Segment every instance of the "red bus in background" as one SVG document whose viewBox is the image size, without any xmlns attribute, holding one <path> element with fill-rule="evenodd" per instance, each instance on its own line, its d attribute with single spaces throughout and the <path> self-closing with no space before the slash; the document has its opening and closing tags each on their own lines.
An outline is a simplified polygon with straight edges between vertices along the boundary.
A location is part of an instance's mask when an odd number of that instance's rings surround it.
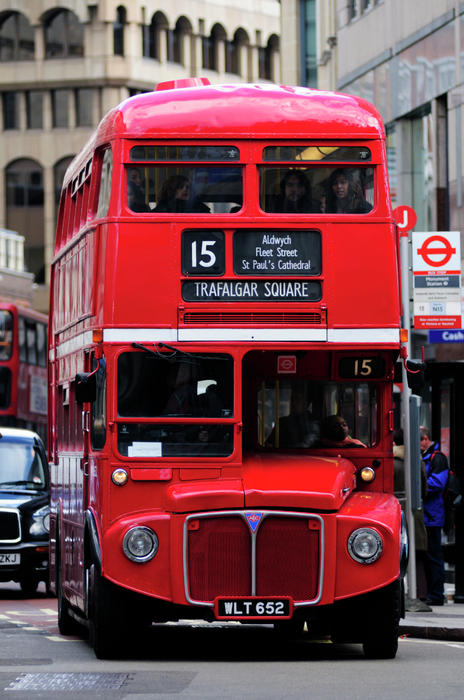
<svg viewBox="0 0 464 700">
<path fill-rule="evenodd" d="M 67 171 L 62 192 L 51 281 L 49 391 L 49 455 L 51 470 L 51 584 L 58 594 L 58 622 L 64 635 L 86 624 L 97 657 L 109 656 L 137 635 L 137 627 L 150 622 L 188 618 L 272 622 L 280 629 L 326 631 L 334 640 L 361 642 L 367 656 L 387 658 L 396 654 L 406 548 L 399 503 L 393 496 L 393 368 L 400 349 L 398 240 L 389 197 L 383 124 L 373 106 L 356 97 L 301 88 L 255 85 L 213 86 L 194 80 L 160 85 L 154 92 L 130 98 L 111 111 Z"/>
<path fill-rule="evenodd" d="M 47 432 L 47 335 L 48 317 L 27 307 L 22 307 L 15 304 L 0 301 L 0 425 L 26 428 L 39 433 L 45 441 Z"/>
</svg>

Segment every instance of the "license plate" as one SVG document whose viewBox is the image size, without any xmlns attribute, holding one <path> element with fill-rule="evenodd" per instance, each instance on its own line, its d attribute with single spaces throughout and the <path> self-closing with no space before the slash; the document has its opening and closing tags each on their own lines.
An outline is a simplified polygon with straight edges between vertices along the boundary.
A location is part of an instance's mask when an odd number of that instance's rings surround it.
<svg viewBox="0 0 464 700">
<path fill-rule="evenodd" d="M 20 554 L 18 553 L 0 553 L 0 565 L 6 565 L 4 566 L 15 565 L 20 564 Z"/>
<path fill-rule="evenodd" d="M 292 599 L 288 597 L 284 598 L 216 598 L 215 603 L 215 614 L 218 619 L 287 619 L 291 617 L 292 611 Z"/>
</svg>

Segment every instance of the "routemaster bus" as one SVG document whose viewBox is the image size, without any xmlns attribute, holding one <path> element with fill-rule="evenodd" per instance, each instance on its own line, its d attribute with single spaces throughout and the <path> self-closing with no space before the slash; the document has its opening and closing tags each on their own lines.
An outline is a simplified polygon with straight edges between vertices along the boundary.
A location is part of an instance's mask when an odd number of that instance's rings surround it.
<svg viewBox="0 0 464 700">
<path fill-rule="evenodd" d="M 143 625 L 188 618 L 274 624 L 277 629 L 330 635 L 334 641 L 361 643 L 367 657 L 395 657 L 407 545 L 399 503 L 393 495 L 393 368 L 401 348 L 398 240 L 390 203 L 383 124 L 374 106 L 353 96 L 302 88 L 267 85 L 211 85 L 204 79 L 160 83 L 153 92 L 129 98 L 107 114 L 65 175 L 60 205 L 51 282 L 49 350 L 49 455 L 51 471 L 51 585 L 57 593 L 59 629 L 66 635 L 86 626 L 97 657 L 121 654 Z"/>
<path fill-rule="evenodd" d="M 47 431 L 47 333 L 48 317 L 28 307 L 23 307 L 16 304 L 0 301 L 0 425 L 25 428 L 36 431 L 45 439 Z"/>
</svg>

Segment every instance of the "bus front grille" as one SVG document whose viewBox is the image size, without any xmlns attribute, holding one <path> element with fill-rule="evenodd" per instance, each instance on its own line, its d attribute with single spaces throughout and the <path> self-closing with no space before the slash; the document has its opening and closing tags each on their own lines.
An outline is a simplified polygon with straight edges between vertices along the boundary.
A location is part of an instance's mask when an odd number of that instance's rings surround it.
<svg viewBox="0 0 464 700">
<path fill-rule="evenodd" d="M 13 544 L 19 542 L 21 539 L 20 522 L 19 513 L 17 510 L 7 509 L 9 510 L 0 509 L 0 543 L 7 544 Z"/>
<path fill-rule="evenodd" d="M 270 597 L 289 596 L 296 602 L 314 601 L 318 594 L 321 554 L 321 533 L 319 521 L 310 516 L 291 516 L 267 512 L 259 514 L 261 518 L 259 525 L 255 530 L 249 526 L 243 514 L 198 517 L 192 516 L 187 527 L 187 575 L 189 596 L 192 602 L 212 603 L 217 596 L 266 596 Z"/>
</svg>

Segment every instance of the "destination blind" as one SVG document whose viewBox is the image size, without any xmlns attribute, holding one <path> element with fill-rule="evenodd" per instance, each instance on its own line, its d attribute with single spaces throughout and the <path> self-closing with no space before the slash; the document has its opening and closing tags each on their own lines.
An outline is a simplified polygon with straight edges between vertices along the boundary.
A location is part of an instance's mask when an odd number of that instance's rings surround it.
<svg viewBox="0 0 464 700">
<path fill-rule="evenodd" d="M 301 276 L 316 276 L 321 274 L 321 237 L 319 231 L 309 230 L 290 230 L 268 231 L 242 230 L 235 232 L 233 241 L 234 261 L 234 273 L 240 275 Z"/>
<path fill-rule="evenodd" d="M 320 282 L 305 280 L 223 280 L 192 280 L 184 281 L 182 285 L 182 296 L 185 301 L 196 302 L 218 301 L 225 302 L 249 301 L 294 302 L 313 302 L 320 301 L 322 294 Z"/>
</svg>

